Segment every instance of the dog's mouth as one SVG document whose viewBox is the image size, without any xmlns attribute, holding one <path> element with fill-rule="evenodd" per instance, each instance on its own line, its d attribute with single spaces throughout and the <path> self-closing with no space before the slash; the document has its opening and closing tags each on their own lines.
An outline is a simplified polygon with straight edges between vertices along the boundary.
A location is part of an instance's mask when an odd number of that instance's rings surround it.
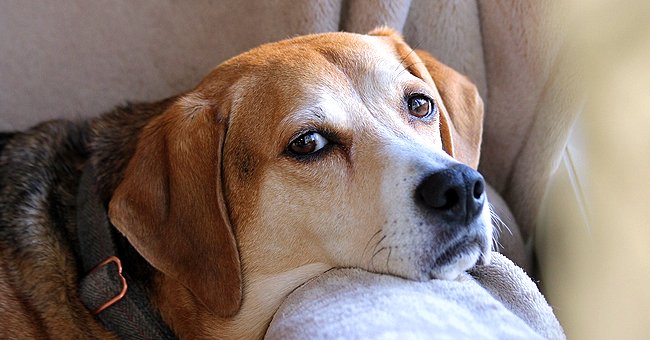
<svg viewBox="0 0 650 340">
<path fill-rule="evenodd" d="M 483 246 L 485 242 L 479 236 L 465 236 L 457 241 L 453 242 L 433 260 L 432 267 L 428 274 L 431 279 L 440 279 L 453 280 L 466 270 L 474 266 L 483 254 Z"/>
<path fill-rule="evenodd" d="M 479 237 L 465 237 L 449 245 L 434 261 L 433 266 L 436 267 L 440 267 L 452 264 L 456 258 L 465 254 L 470 253 L 476 250 L 480 250 L 481 241 Z"/>
</svg>

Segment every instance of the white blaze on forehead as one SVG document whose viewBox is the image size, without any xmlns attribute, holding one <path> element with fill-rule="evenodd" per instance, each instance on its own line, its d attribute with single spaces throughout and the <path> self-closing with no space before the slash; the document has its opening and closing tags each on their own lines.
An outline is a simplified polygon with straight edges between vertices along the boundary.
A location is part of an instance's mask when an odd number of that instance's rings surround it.
<svg viewBox="0 0 650 340">
<path fill-rule="evenodd" d="M 365 66 L 369 67 L 371 71 L 367 82 L 372 82 L 384 85 L 394 86 L 397 82 L 401 82 L 410 79 L 419 79 L 406 70 L 409 65 L 404 63 L 404 60 L 397 55 L 395 50 L 384 41 L 376 37 L 368 36 L 361 37 L 368 45 L 368 49 L 367 56 L 368 62 Z"/>
<path fill-rule="evenodd" d="M 306 96 L 303 100 L 302 107 L 298 107 L 295 112 L 288 113 L 282 121 L 280 125 L 289 129 L 294 129 L 298 127 L 309 127 L 309 125 L 327 123 L 328 125 L 343 126 L 347 126 L 349 119 L 348 114 L 345 108 L 345 103 L 350 101 L 345 96 L 343 91 L 337 93 L 327 89 L 319 89 L 312 97 Z M 286 131 L 291 134 L 296 131 Z M 335 97 L 338 93 L 340 96 Z"/>
<path fill-rule="evenodd" d="M 254 89 L 259 82 L 260 81 L 258 77 L 254 75 L 243 75 L 231 85 L 229 86 L 228 91 L 228 96 L 232 99 L 229 110 L 230 114 L 230 120 L 234 119 L 241 110 L 240 109 L 245 99 L 247 94 L 253 89 Z"/>
<path fill-rule="evenodd" d="M 343 102 L 349 102 L 349 100 L 341 101 L 342 97 L 334 98 L 335 93 L 328 91 L 324 91 L 320 96 L 320 101 L 318 107 L 326 114 L 326 118 L 332 123 L 338 125 L 345 125 L 348 121 L 349 117 L 346 111 L 342 106 Z"/>
</svg>

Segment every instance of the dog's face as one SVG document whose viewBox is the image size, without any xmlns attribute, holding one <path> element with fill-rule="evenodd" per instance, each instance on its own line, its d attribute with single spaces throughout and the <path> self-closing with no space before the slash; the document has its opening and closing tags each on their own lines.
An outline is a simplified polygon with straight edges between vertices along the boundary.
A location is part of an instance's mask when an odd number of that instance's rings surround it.
<svg viewBox="0 0 650 340">
<path fill-rule="evenodd" d="M 242 282 L 284 273 L 311 263 L 321 263 L 331 267 L 355 267 L 412 279 L 453 278 L 489 255 L 492 230 L 482 177 L 462 162 L 477 166 L 482 122 L 482 104 L 472 84 L 422 51 L 412 51 L 393 31 L 379 30 L 365 36 L 340 33 L 308 36 L 262 46 L 219 65 L 202 83 L 145 128 L 121 185 L 117 188 L 110 205 L 111 220 L 153 266 L 182 283 L 208 307 L 220 309 L 223 316 L 234 313 L 238 308 Z"/>
</svg>

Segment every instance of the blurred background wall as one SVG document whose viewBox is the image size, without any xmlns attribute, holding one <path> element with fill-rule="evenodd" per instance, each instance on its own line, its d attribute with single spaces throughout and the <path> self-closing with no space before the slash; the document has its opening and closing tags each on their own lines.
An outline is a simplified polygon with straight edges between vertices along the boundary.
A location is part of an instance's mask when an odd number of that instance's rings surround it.
<svg viewBox="0 0 650 340">
<path fill-rule="evenodd" d="M 581 75 L 577 82 L 586 95 L 582 111 L 555 177 L 549 186 L 541 214 L 535 240 L 541 269 L 540 280 L 549 301 L 553 306 L 570 339 L 650 339 L 650 203 L 650 61 L 650 1 L 567 0 L 565 10 L 560 14 L 567 27 L 550 27 L 568 31 L 566 56 Z"/>
</svg>

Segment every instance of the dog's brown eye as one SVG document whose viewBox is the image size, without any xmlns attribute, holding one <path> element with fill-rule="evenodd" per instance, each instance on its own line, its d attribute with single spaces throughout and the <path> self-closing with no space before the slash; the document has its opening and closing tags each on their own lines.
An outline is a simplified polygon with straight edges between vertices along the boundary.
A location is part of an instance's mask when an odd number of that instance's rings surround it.
<svg viewBox="0 0 650 340">
<path fill-rule="evenodd" d="M 408 98 L 407 103 L 410 114 L 418 118 L 428 118 L 434 112 L 436 108 L 434 102 L 429 98 L 423 95 L 419 94 L 418 95 L 414 95 Z"/>
<path fill-rule="evenodd" d="M 330 142 L 327 139 L 317 132 L 312 131 L 304 134 L 300 136 L 294 140 L 290 143 L 289 148 L 290 152 L 296 155 L 306 155 L 314 153 L 320 150 Z"/>
</svg>

